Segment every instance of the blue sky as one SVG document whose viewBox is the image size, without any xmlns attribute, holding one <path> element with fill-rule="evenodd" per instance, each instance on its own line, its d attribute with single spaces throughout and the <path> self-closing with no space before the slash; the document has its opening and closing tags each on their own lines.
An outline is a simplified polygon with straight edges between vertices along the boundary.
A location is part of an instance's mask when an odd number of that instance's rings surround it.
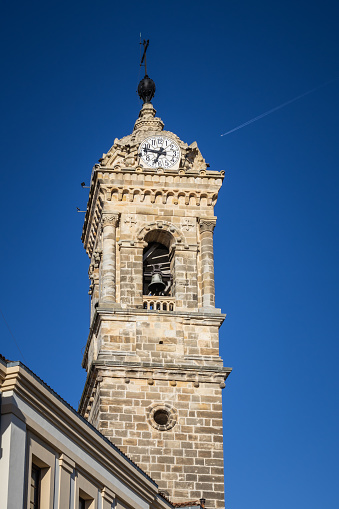
<svg viewBox="0 0 339 509">
<path fill-rule="evenodd" d="M 338 508 L 338 501 L 338 333 L 338 100 L 339 79 L 262 119 L 227 136 L 219 136 L 258 115 L 339 76 L 338 53 L 338 8 L 335 2 L 212 1 L 206 2 L 63 2 L 3 2 L 0 26 L 1 50 L 1 151 L 2 285 L 1 308 L 22 352 L 23 359 L 0 315 L 0 353 L 13 360 L 20 359 L 76 408 L 86 375 L 80 364 L 89 326 L 88 260 L 80 240 L 83 218 L 75 207 L 86 208 L 87 191 L 80 188 L 81 181 L 89 182 L 91 168 L 116 138 L 130 133 L 141 106 L 135 91 L 139 80 L 139 33 L 150 40 L 148 69 L 158 88 L 153 103 L 168 129 L 190 144 L 196 140 L 211 169 L 227 171 L 216 209 L 215 254 L 217 305 L 228 315 L 221 331 L 221 352 L 225 365 L 234 367 L 224 394 L 226 508 L 233 509 Z"/>
</svg>

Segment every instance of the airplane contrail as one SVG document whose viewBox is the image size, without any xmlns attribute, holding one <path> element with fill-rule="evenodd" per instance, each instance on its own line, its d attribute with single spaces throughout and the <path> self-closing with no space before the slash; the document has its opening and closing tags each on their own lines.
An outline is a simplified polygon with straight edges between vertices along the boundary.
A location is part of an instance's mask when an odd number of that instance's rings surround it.
<svg viewBox="0 0 339 509">
<path fill-rule="evenodd" d="M 269 110 L 251 119 L 244 123 L 221 135 L 221 136 L 225 136 L 238 130 L 264 117 L 296 101 L 305 96 L 310 94 L 327 85 L 339 79 L 338 77 L 337 77 L 318 86 L 295 97 Z"/>
</svg>

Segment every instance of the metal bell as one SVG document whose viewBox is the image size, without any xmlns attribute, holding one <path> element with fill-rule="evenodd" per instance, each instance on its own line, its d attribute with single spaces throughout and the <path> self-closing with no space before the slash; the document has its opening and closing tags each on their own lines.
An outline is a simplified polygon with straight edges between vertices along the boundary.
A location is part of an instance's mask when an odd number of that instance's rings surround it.
<svg viewBox="0 0 339 509">
<path fill-rule="evenodd" d="M 163 280 L 160 272 L 156 272 L 152 274 L 151 282 L 148 286 L 148 290 L 154 295 L 158 295 L 165 289 L 166 285 Z"/>
</svg>

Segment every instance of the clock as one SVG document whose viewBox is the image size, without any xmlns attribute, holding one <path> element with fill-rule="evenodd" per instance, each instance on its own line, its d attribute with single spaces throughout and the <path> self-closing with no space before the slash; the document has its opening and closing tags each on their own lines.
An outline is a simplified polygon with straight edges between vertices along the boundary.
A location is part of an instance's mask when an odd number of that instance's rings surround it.
<svg viewBox="0 0 339 509">
<path fill-rule="evenodd" d="M 180 159 L 180 150 L 179 145 L 169 137 L 158 135 L 146 138 L 140 145 L 139 154 L 141 159 L 148 167 L 157 168 L 170 168 L 176 165 Z"/>
</svg>

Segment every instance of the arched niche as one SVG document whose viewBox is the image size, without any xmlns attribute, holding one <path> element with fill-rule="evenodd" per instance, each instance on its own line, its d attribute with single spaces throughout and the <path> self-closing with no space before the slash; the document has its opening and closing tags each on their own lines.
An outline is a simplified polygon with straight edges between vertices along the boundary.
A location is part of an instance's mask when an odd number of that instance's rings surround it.
<svg viewBox="0 0 339 509">
<path fill-rule="evenodd" d="M 172 247 L 175 241 L 174 236 L 168 231 L 160 229 L 154 229 L 147 232 L 144 238 L 145 246 L 143 252 L 143 295 L 160 296 L 171 296 L 173 284 L 173 264 L 171 258 Z M 155 283 L 150 286 L 151 282 Z"/>
</svg>

